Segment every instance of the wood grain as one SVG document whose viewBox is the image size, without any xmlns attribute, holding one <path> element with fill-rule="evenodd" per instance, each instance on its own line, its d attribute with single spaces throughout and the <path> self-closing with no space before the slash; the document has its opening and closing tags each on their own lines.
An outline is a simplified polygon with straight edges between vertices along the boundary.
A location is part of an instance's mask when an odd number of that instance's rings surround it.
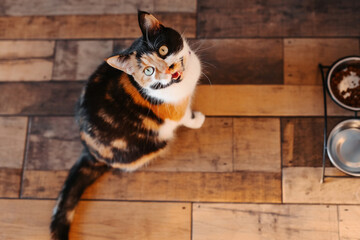
<svg viewBox="0 0 360 240">
<path fill-rule="evenodd" d="M 283 84 L 283 42 L 279 39 L 204 39 L 202 40 L 192 40 L 190 44 L 202 61 L 204 75 L 201 82 L 206 84 L 210 82 L 213 84 Z"/>
<path fill-rule="evenodd" d="M 185 127 L 178 129 L 174 142 L 170 144 L 170 149 L 162 156 L 151 163 L 149 167 L 145 168 L 144 171 L 185 171 L 194 172 L 198 171 L 205 172 L 227 172 L 232 171 L 233 153 L 232 154 L 233 144 L 232 138 L 233 127 L 232 118 L 207 118 L 203 126 L 199 130 L 189 129 Z"/>
<path fill-rule="evenodd" d="M 22 60 L 0 60 L 0 81 L 46 81 L 51 80 L 52 71 L 53 65 L 53 59 L 26 59 Z"/>
<path fill-rule="evenodd" d="M 360 230 L 358 226 L 358 222 L 360 218 L 360 206 L 338 206 L 339 216 L 339 235 L 340 239 L 347 240 L 358 240 L 360 235 Z"/>
<path fill-rule="evenodd" d="M 291 168 L 283 168 L 283 203 L 310 203 L 333 204 L 360 204 L 360 179 L 352 178 L 326 178 L 325 183 L 321 184 L 320 181 L 322 170 L 321 168 L 303 167 L 295 167 Z M 332 172 L 338 172 L 335 168 Z M 330 174 L 333 176 L 336 174 Z"/>
<path fill-rule="evenodd" d="M 322 86 L 302 86 L 280 85 L 213 85 L 215 86 L 200 85 L 197 90 L 194 107 L 202 111 L 204 114 L 214 116 L 323 116 L 323 107 Z M 343 116 L 350 115 L 351 113 L 342 109 L 333 102 L 328 99 L 328 114 L 332 116 L 334 115 Z"/>
<path fill-rule="evenodd" d="M 296 36 L 309 37 L 330 37 L 351 36 L 356 37 L 360 35 L 360 18 L 356 11 L 360 9 L 360 2 L 328 0 L 325 5 L 321 2 L 305 1 L 299 2 L 295 0 L 285 1 L 278 0 L 264 1 L 241 1 L 232 0 L 224 2 L 213 0 L 200 0 L 198 3 L 199 20 L 198 21 L 198 36 L 203 38 L 216 37 L 292 37 Z"/>
<path fill-rule="evenodd" d="M 299 240 L 311 239 L 334 240 L 338 240 L 338 231 L 337 206 L 307 205 L 292 205 L 238 204 L 195 204 L 193 208 L 193 240 L 217 240 L 240 239 L 247 239 L 256 240 L 260 239 Z"/>
<path fill-rule="evenodd" d="M 104 60 L 106 58 L 110 56 L 113 50 L 113 41 L 58 41 L 56 45 L 56 52 L 54 65 L 53 78 L 55 80 L 87 80 L 90 76 Z"/>
<path fill-rule="evenodd" d="M 97 14 L 134 14 L 139 9 L 150 12 L 187 12 L 192 13 L 196 12 L 196 1 L 186 0 L 173 0 L 170 5 L 167 1 L 161 0 L 157 0 L 153 1 L 149 0 L 122 1 L 114 0 L 100 1 L 90 0 L 82 1 L 72 0 L 64 2 L 63 1 L 51 2 L 43 0 L 34 0 L 30 5 L 30 2 L 25 0 L 4 0 L 2 7 L 1 15 L 14 16 L 61 15 Z M 36 8 L 32 7 L 36 5 Z"/>
<path fill-rule="evenodd" d="M 26 117 L 0 117 L 0 168 L 4 167 L 5 168 L 15 168 L 19 169 L 23 167 L 22 166 L 25 148 L 25 143 L 26 139 L 28 118 Z"/>
<path fill-rule="evenodd" d="M 21 176 L 22 172 L 21 169 L 5 168 L 0 168 L 0 198 L 4 197 L 7 198 L 17 198 L 19 197 L 20 187 Z M 1 237 L 1 232 L 0 235 Z"/>
<path fill-rule="evenodd" d="M 114 171 L 105 175 L 101 178 L 85 192 L 83 198 L 87 199 L 128 200 L 169 201 L 198 201 L 221 202 L 273 202 L 277 203 L 281 202 L 281 176 L 277 173 L 247 172 L 225 173 L 177 172 L 146 172 L 122 173 Z M 56 198 L 67 175 L 67 171 L 45 171 L 25 170 L 23 193 L 21 197 L 42 198 Z"/>
<path fill-rule="evenodd" d="M 29 139 L 26 163 L 26 169 L 57 170 L 68 170 L 76 161 L 80 155 L 83 148 L 79 136 L 79 130 L 74 118 L 72 117 L 33 117 L 31 120 L 30 129 L 28 139 Z"/>
<path fill-rule="evenodd" d="M 62 16 L 26 16 L 4 17 L 0 17 L 0 39 L 103 39 L 126 38 L 136 38 L 140 36 L 141 32 L 138 26 L 137 14 L 126 14 L 122 15 L 84 15 Z M 185 34 L 186 37 L 195 37 L 196 25 L 196 17 L 194 13 L 162 13 L 155 16 L 166 26 L 173 27 L 180 32 Z"/>
<path fill-rule="evenodd" d="M 92 240 L 105 239 L 132 239 L 136 240 L 145 239 L 153 240 L 158 239 L 190 239 L 190 217 L 191 205 L 184 203 L 148 203 L 126 202 L 94 202 L 86 201 L 79 204 L 70 233 L 70 239 L 87 239 Z M 8 240 L 25 239 L 48 240 L 50 236 L 48 227 L 55 201 L 43 200 L 6 200 L 4 199 L 0 201 L 0 210 L 2 213 L 0 216 L 0 238 Z"/>
<path fill-rule="evenodd" d="M 65 83 L 0 83 L 0 114 L 11 115 L 11 114 L 30 115 L 36 114 L 39 115 L 73 115 L 75 103 L 80 95 L 81 90 L 83 86 L 83 83 Z"/>
<path fill-rule="evenodd" d="M 281 118 L 282 138 L 282 152 L 283 166 L 290 167 L 321 167 L 322 165 L 323 148 L 324 140 L 324 118 Z M 341 122 L 345 118 L 328 118 L 328 133 L 335 127 L 337 123 Z M 326 166 L 332 166 L 328 160 Z"/>
<path fill-rule="evenodd" d="M 48 58 L 53 56 L 55 43 L 54 41 L 0 41 L 0 60 L 6 59 L 7 60 L 13 59 L 36 58 Z"/>
<path fill-rule="evenodd" d="M 345 56 L 354 55 L 359 55 L 359 43 L 358 39 L 331 39 L 328 38 L 324 39 L 284 39 L 284 83 L 289 84 L 302 85 L 306 84 L 311 85 L 321 85 L 322 81 L 321 74 L 318 65 L 319 63 L 330 66 L 337 60 Z"/>
<path fill-rule="evenodd" d="M 280 120 L 276 118 L 234 118 L 234 140 L 235 144 L 234 151 L 234 171 L 258 171 L 281 172 L 281 158 L 280 153 L 281 149 L 280 144 Z"/>
</svg>

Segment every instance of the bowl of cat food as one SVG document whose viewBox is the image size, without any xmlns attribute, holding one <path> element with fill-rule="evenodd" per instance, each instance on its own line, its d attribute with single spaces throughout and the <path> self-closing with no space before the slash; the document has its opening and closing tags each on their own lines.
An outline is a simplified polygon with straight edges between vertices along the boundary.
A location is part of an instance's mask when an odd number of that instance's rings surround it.
<svg viewBox="0 0 360 240">
<path fill-rule="evenodd" d="M 327 77 L 327 85 L 329 93 L 331 97 L 337 104 L 346 109 L 353 111 L 360 111 L 360 56 L 351 56 L 340 59 L 333 64 L 328 72 Z"/>
<path fill-rule="evenodd" d="M 360 176 L 360 119 L 349 119 L 339 123 L 335 127 L 331 132 L 328 139 L 327 146 L 327 152 L 330 160 L 335 167 L 344 172 L 350 175 L 356 176 Z"/>
</svg>

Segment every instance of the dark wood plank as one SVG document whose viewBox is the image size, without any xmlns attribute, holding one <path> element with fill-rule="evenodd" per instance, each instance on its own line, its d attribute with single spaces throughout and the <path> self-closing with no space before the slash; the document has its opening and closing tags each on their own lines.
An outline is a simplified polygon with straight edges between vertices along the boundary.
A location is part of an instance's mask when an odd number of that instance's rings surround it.
<svg viewBox="0 0 360 240">
<path fill-rule="evenodd" d="M 202 61 L 203 71 L 206 76 L 203 76 L 201 82 L 206 84 L 210 82 L 213 84 L 283 84 L 283 41 L 280 39 L 218 39 L 210 40 L 206 39 L 204 40 L 194 40 L 190 42 Z"/>
<path fill-rule="evenodd" d="M 318 66 L 319 63 L 330 66 L 337 60 L 345 56 L 356 55 L 360 54 L 359 47 L 359 39 L 333 39 L 326 38 L 322 39 L 284 39 L 284 84 L 303 85 L 322 85 L 322 80 L 320 70 Z"/>
<path fill-rule="evenodd" d="M 281 118 L 282 148 L 282 152 L 283 166 L 288 167 L 298 167 L 303 166 L 314 167 L 318 167 L 322 166 L 323 142 L 324 121 L 323 118 Z M 342 120 L 345 120 L 342 118 L 328 118 L 328 134 L 335 125 Z M 331 166 L 328 160 L 327 162 L 327 166 Z"/>
<path fill-rule="evenodd" d="M 21 169 L 5 168 L 0 168 L 0 197 L 13 198 L 18 198 L 19 196 L 20 188 L 20 184 L 22 171 Z"/>
<path fill-rule="evenodd" d="M 114 171 L 106 174 L 101 178 L 85 192 L 83 198 L 88 199 L 137 200 L 162 201 L 198 201 L 221 202 L 272 202 L 277 203 L 281 202 L 281 174 L 277 173 L 253 172 L 219 173 L 180 172 L 146 172 L 124 173 L 118 171 Z M 46 171 L 26 170 L 25 174 L 22 197 L 41 198 L 56 198 L 67 175 L 67 171 Z"/>
<path fill-rule="evenodd" d="M 73 115 L 75 103 L 80 95 L 81 90 L 83 86 L 83 83 L 56 83 L 0 83 L 0 114 L 9 114 L 32 115 L 34 114 L 39 115 Z"/>
<path fill-rule="evenodd" d="M 72 0 L 52 2 L 44 0 L 34 0 L 30 2 L 25 0 L 3 0 L 0 14 L 8 16 L 28 16 L 51 15 L 61 15 L 98 14 L 96 15 L 105 14 L 134 14 L 139 9 L 150 12 L 183 12 L 196 13 L 196 1 L 188 0 L 175 0 L 171 1 L 171 5 L 168 1 L 162 0 L 146 0 L 120 1 L 116 0 L 98 1 L 88 0 L 84 1 Z"/>
<path fill-rule="evenodd" d="M 111 55 L 113 51 L 113 41 L 102 41 L 58 41 L 56 45 L 56 51 L 53 74 L 53 80 L 87 80 L 89 77 L 105 59 Z"/>
<path fill-rule="evenodd" d="M 198 23 L 198 36 L 203 38 L 216 37 L 284 37 L 296 36 L 321 37 L 360 36 L 360 17 L 358 13 L 360 10 L 360 1 L 338 1 L 334 0 L 326 1 L 300 1 L 295 0 L 287 1 L 278 0 L 262 1 L 243 1 L 231 0 L 226 2 L 213 0 L 200 0 L 198 3 L 199 14 Z"/>
<path fill-rule="evenodd" d="M 9 168 L 15 168 L 19 169 L 22 168 L 25 146 L 27 130 L 27 125 L 28 121 L 27 117 L 0 117 L 0 167 Z"/>
<path fill-rule="evenodd" d="M 63 16 L 30 16 L 8 17 L 0 17 L 0 39 L 108 39 L 131 38 L 136 38 L 140 36 L 141 32 L 138 25 L 137 14 L 128 14 L 124 15 L 85 15 Z M 195 37 L 196 27 L 196 15 L 193 13 L 162 13 L 155 16 L 166 26 L 172 27 L 182 33 L 187 37 Z"/>
<path fill-rule="evenodd" d="M 54 170 L 66 170 L 70 169 L 80 155 L 82 150 L 82 145 L 79 136 L 79 130 L 74 118 L 72 117 L 32 117 L 30 124 L 30 133 L 28 137 L 28 149 L 26 163 L 26 168 L 29 169 Z"/>
</svg>

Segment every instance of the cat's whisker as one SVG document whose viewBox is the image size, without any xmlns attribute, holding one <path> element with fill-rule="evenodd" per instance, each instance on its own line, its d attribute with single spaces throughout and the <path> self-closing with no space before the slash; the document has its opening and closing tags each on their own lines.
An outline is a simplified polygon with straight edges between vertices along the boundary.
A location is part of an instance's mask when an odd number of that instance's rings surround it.
<svg viewBox="0 0 360 240">
<path fill-rule="evenodd" d="M 205 75 L 205 77 L 208 81 L 211 86 L 212 84 L 212 83 L 209 77 L 203 72 L 201 73 L 204 77 Z"/>
</svg>

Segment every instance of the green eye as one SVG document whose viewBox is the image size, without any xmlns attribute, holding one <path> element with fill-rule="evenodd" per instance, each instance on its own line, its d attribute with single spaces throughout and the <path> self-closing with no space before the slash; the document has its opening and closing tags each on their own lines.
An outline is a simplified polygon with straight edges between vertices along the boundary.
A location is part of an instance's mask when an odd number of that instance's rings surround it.
<svg viewBox="0 0 360 240">
<path fill-rule="evenodd" d="M 152 67 L 148 67 L 144 69 L 144 74 L 148 76 L 150 76 L 154 73 L 155 69 Z"/>
</svg>

